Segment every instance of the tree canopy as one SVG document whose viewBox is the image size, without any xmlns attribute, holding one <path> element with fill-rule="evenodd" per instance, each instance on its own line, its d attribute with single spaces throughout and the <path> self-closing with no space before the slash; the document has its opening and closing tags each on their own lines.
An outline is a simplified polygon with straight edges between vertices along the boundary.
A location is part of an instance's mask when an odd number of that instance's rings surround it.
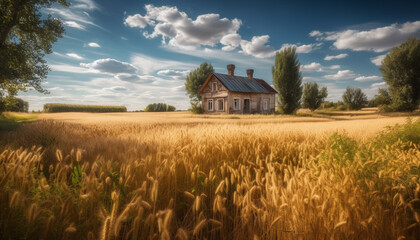
<svg viewBox="0 0 420 240">
<path fill-rule="evenodd" d="M 193 71 L 190 72 L 186 79 L 185 86 L 185 88 L 189 95 L 192 110 L 195 112 L 200 112 L 201 107 L 200 103 L 201 99 L 201 97 L 198 93 L 198 91 L 204 83 L 207 78 L 210 74 L 214 72 L 214 69 L 212 65 L 206 62 L 203 62 L 198 68 Z"/>
<path fill-rule="evenodd" d="M 168 104 L 162 103 L 155 103 L 147 105 L 144 111 L 147 112 L 165 112 L 174 111 L 177 109 L 173 106 Z"/>
<path fill-rule="evenodd" d="M 353 110 L 358 110 L 362 108 L 367 102 L 367 98 L 360 88 L 353 88 L 347 87 L 345 92 L 342 97 L 343 101 L 348 107 L 348 109 Z"/>
<path fill-rule="evenodd" d="M 320 107 L 324 100 L 328 95 L 327 88 L 323 87 L 320 91 L 317 83 L 306 83 L 304 84 L 303 93 L 303 97 L 302 104 L 303 102 L 303 107 L 308 108 L 312 111 L 316 110 Z"/>
<path fill-rule="evenodd" d="M 65 6 L 69 5 L 66 0 L 0 0 L 0 92 L 8 91 L 9 95 L 14 95 L 19 91 L 32 87 L 40 92 L 46 92 L 41 85 L 42 80 L 47 76 L 49 69 L 43 57 L 47 54 L 51 53 L 52 44 L 63 35 L 64 29 L 60 20 L 52 18 L 50 15 L 45 16 L 40 12 L 40 8 L 49 7 L 54 3 L 58 3 Z"/>
<path fill-rule="evenodd" d="M 272 69 L 273 82 L 274 86 L 278 93 L 277 98 L 278 102 L 278 106 L 281 111 L 286 114 L 290 114 L 294 112 L 299 108 L 302 95 L 302 85 L 301 87 L 302 78 L 300 72 L 300 64 L 297 58 L 296 49 L 295 47 L 289 47 L 276 54 L 275 63 Z"/>
<path fill-rule="evenodd" d="M 392 98 L 392 108 L 397 111 L 411 111 L 416 110 L 420 102 L 420 40 L 414 38 L 410 38 L 399 46 L 393 48 L 385 57 L 380 68 L 384 80 L 389 86 L 389 91 Z"/>
</svg>

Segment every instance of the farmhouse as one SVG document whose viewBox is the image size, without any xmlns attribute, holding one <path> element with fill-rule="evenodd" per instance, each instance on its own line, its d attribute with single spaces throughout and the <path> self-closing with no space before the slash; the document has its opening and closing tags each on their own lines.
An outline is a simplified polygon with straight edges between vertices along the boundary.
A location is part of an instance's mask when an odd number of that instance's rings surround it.
<svg viewBox="0 0 420 240">
<path fill-rule="evenodd" d="M 229 113 L 236 114 L 259 113 L 269 114 L 275 112 L 275 95 L 277 92 L 268 84 L 264 80 L 255 78 L 253 77 L 254 69 L 249 69 L 246 71 L 247 77 L 238 76 L 234 75 L 235 65 L 229 64 L 227 67 L 228 74 L 214 73 L 210 74 L 198 92 L 202 98 L 203 107 L 205 113 Z"/>
</svg>

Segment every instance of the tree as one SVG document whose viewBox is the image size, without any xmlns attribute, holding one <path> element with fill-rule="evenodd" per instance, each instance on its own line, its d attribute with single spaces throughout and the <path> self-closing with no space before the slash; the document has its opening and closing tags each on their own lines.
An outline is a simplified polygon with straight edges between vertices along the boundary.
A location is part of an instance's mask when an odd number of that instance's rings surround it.
<svg viewBox="0 0 420 240">
<path fill-rule="evenodd" d="M 15 112 L 28 112 L 29 105 L 28 102 L 24 101 L 23 99 L 17 98 L 13 96 L 8 96 L 2 99 L 2 103 L 0 103 L 0 105 L 3 105 L 3 109 L 4 111 Z"/>
<path fill-rule="evenodd" d="M 278 93 L 278 102 L 279 108 L 282 112 L 286 114 L 290 114 L 296 111 L 299 107 L 302 94 L 302 88 L 301 83 L 302 79 L 299 71 L 300 67 L 300 64 L 297 58 L 296 51 L 296 47 L 289 47 L 276 54 L 275 64 L 272 68 L 273 84 Z"/>
<path fill-rule="evenodd" d="M 375 105 L 378 106 L 388 105 L 392 104 L 392 98 L 390 94 L 387 89 L 381 89 L 383 88 L 379 89 L 378 90 L 378 95 L 375 95 L 374 99 L 373 100 Z"/>
<path fill-rule="evenodd" d="M 43 18 L 43 14 L 40 12 L 40 8 L 49 7 L 54 3 L 58 3 L 64 6 L 70 5 L 64 0 L 0 0 L 0 92 L 7 91 L 9 96 L 13 96 L 19 91 L 25 91 L 28 87 L 32 87 L 38 91 L 44 93 L 48 92 L 41 87 L 41 82 L 47 76 L 49 69 L 43 57 L 47 54 L 51 53 L 52 44 L 63 35 L 64 29 L 60 20 L 52 18 L 50 14 Z"/>
<path fill-rule="evenodd" d="M 200 101 L 201 101 L 201 97 L 198 93 L 198 91 L 202 86 L 209 75 L 214 72 L 214 69 L 212 65 L 206 62 L 203 62 L 197 69 L 189 73 L 189 74 L 186 79 L 185 86 L 185 88 L 189 95 L 191 106 L 191 110 L 194 112 L 198 113 L 202 112 L 202 107 Z"/>
<path fill-rule="evenodd" d="M 328 95 L 327 88 L 323 87 L 320 91 L 317 83 L 306 83 L 304 84 L 303 93 L 303 97 L 302 101 L 303 103 L 303 107 L 308 108 L 312 111 L 316 110 L 320 107 L 324 100 Z"/>
<path fill-rule="evenodd" d="M 410 38 L 399 46 L 394 48 L 387 54 L 382 63 L 380 70 L 386 83 L 389 85 L 389 91 L 392 98 L 392 108 L 397 111 L 411 111 L 416 110 L 420 102 L 420 69 L 419 65 L 420 61 L 420 40 L 414 38 Z"/>
<path fill-rule="evenodd" d="M 174 111 L 177 109 L 174 106 L 163 103 L 155 103 L 147 105 L 144 111 L 147 112 L 163 112 Z"/>
<path fill-rule="evenodd" d="M 353 110 L 358 110 L 362 108 L 367 102 L 367 98 L 360 88 L 353 88 L 347 87 L 345 92 L 342 97 L 344 103 L 347 105 L 348 109 Z"/>
</svg>

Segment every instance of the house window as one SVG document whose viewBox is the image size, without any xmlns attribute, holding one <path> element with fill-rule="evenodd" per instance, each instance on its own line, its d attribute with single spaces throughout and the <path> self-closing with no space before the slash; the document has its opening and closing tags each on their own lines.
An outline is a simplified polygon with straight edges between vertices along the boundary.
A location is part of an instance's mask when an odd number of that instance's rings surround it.
<svg viewBox="0 0 420 240">
<path fill-rule="evenodd" d="M 264 99 L 263 104 L 263 108 L 264 110 L 268 110 L 269 106 L 269 99 Z"/>
<path fill-rule="evenodd" d="M 224 99 L 220 99 L 216 102 L 218 102 L 218 111 L 224 111 Z"/>
<path fill-rule="evenodd" d="M 212 85 L 212 90 L 213 92 L 217 92 L 217 82 L 213 82 Z"/>
<path fill-rule="evenodd" d="M 208 99 L 207 102 L 208 107 L 208 111 L 213 111 L 213 99 Z"/>
<path fill-rule="evenodd" d="M 240 110 L 240 98 L 234 98 L 233 101 L 233 106 L 234 110 Z"/>
</svg>

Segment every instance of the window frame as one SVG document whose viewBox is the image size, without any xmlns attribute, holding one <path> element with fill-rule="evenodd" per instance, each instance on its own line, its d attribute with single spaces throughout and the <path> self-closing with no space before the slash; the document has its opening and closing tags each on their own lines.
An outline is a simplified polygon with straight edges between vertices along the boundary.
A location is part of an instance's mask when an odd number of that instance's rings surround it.
<svg viewBox="0 0 420 240">
<path fill-rule="evenodd" d="M 238 97 L 234 97 L 233 100 L 233 108 L 236 112 L 237 111 L 241 110 L 241 99 Z M 237 100 L 237 108 L 235 108 L 235 100 Z"/>
<path fill-rule="evenodd" d="M 217 91 L 218 86 L 217 88 L 217 82 L 212 82 L 212 92 L 217 92 L 218 90 Z"/>
<path fill-rule="evenodd" d="M 207 99 L 207 109 L 209 112 L 213 112 L 214 110 L 214 103 L 213 99 Z M 209 105 L 210 107 L 210 102 L 211 104 L 211 109 L 210 109 Z"/>
</svg>

